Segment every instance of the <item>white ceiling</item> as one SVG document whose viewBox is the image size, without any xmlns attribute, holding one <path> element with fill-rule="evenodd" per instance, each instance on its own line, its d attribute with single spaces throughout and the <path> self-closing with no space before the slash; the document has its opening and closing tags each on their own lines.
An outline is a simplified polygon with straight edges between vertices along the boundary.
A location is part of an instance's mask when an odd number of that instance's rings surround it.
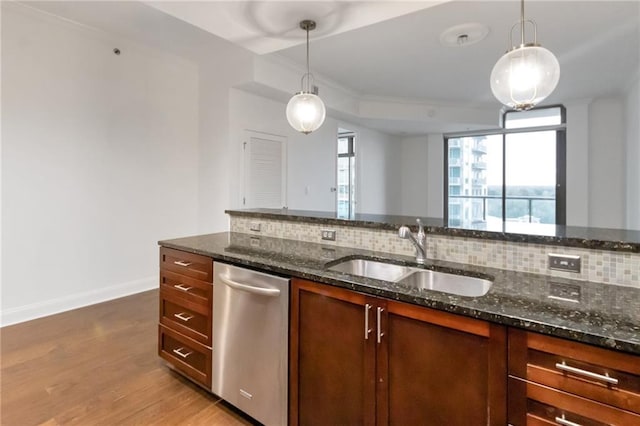
<svg viewBox="0 0 640 426">
<path fill-rule="evenodd" d="M 519 21 L 519 1 L 453 1 L 342 34 L 312 41 L 311 46 L 311 69 L 317 73 L 367 96 L 420 99 L 444 103 L 478 104 L 495 102 L 490 90 L 489 78 L 493 65 L 508 47 L 508 32 L 513 23 Z M 525 6 L 525 18 L 536 20 L 538 27 L 538 42 L 555 54 L 560 62 L 561 74 L 560 82 L 550 101 L 565 102 L 570 99 L 587 98 L 623 91 L 637 73 L 640 47 L 640 1 L 606 1 L 526 1 Z M 459 47 L 444 47 L 439 40 L 440 34 L 448 28 L 465 23 L 479 23 L 488 27 L 490 32 L 485 39 L 475 44 Z M 303 65 L 305 55 L 305 46 L 296 46 L 276 54 Z"/>
<path fill-rule="evenodd" d="M 519 1 L 361 1 L 233 1 L 63 2 L 52 1 L 32 2 L 28 4 L 66 18 L 179 53 L 197 56 L 215 44 L 217 49 L 236 44 L 263 54 L 267 57 L 305 68 L 305 32 L 297 27 L 300 20 L 309 18 L 317 20 L 319 28 L 311 33 L 311 69 L 319 78 L 321 95 L 323 82 L 347 88 L 366 99 L 390 99 L 453 106 L 500 108 L 490 91 L 489 76 L 493 65 L 508 46 L 508 31 L 519 18 Z M 538 23 L 538 42 L 556 54 L 561 66 L 560 84 L 546 103 L 559 103 L 623 92 L 638 74 L 640 50 L 640 0 L 563 1 L 527 0 L 525 15 Z M 445 47 L 439 42 L 442 32 L 452 27 L 476 22 L 488 28 L 488 36 L 477 43 L 458 47 Z M 379 120 L 367 124 L 392 133 L 412 128 L 412 123 Z"/>
</svg>

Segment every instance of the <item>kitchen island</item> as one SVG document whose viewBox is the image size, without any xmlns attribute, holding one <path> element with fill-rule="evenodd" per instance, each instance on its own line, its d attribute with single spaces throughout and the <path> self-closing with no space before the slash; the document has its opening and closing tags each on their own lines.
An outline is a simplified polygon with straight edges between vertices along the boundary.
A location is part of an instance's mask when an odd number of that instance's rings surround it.
<svg viewBox="0 0 640 426">
<path fill-rule="evenodd" d="M 428 260 L 425 266 L 416 265 L 413 257 L 377 251 L 231 232 L 160 241 L 162 247 L 291 278 L 289 424 L 310 424 L 315 417 L 321 422 L 385 423 L 438 418 L 436 413 L 452 414 L 455 404 L 460 404 L 459 416 L 439 418 L 451 424 L 462 424 L 465 418 L 485 424 L 526 424 L 530 416 L 546 419 L 591 419 L 607 423 L 640 424 L 640 289 L 438 260 Z M 488 279 L 493 283 L 486 296 L 464 297 L 329 270 L 336 262 L 355 258 L 381 261 Z M 563 292 L 578 293 L 577 301 L 557 296 Z"/>
</svg>

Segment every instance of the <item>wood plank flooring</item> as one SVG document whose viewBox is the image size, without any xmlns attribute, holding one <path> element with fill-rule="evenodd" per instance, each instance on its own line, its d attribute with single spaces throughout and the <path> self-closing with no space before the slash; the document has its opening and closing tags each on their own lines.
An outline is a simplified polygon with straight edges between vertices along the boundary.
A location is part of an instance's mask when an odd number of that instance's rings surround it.
<svg viewBox="0 0 640 426">
<path fill-rule="evenodd" d="M 55 425 L 251 425 L 251 421 L 217 398 L 188 381 L 169 369 L 157 355 L 158 290 L 153 290 L 123 298 L 7 327 L 0 328 L 0 423 L 4 426 Z"/>
</svg>

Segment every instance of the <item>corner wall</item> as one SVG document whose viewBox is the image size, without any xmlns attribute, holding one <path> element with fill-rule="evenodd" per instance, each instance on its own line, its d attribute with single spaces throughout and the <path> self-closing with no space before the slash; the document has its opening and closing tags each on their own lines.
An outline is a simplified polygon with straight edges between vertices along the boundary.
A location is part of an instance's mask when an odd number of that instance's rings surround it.
<svg viewBox="0 0 640 426">
<path fill-rule="evenodd" d="M 589 107 L 589 226 L 603 228 L 624 228 L 626 211 L 625 156 L 625 126 L 623 102 L 620 97 L 595 99 Z"/>
<path fill-rule="evenodd" d="M 629 90 L 625 100 L 626 142 L 626 185 L 627 208 L 626 227 L 629 229 L 640 230 L 640 88 L 640 79 L 636 79 Z"/>
<path fill-rule="evenodd" d="M 198 68 L 195 64 L 170 54 L 141 46 L 10 2 L 2 3 L 2 326 L 157 287 L 157 240 L 197 233 L 198 173 Z M 122 51 L 118 57 L 112 51 L 115 46 Z"/>
</svg>

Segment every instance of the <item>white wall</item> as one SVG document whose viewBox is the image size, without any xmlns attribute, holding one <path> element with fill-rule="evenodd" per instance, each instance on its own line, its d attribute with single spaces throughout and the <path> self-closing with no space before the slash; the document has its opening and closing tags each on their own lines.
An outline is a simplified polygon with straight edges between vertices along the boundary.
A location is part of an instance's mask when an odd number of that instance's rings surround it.
<svg viewBox="0 0 640 426">
<path fill-rule="evenodd" d="M 403 210 L 400 214 L 409 216 L 443 218 L 443 195 L 444 177 L 443 173 L 444 151 L 444 140 L 442 134 L 430 134 L 425 136 L 407 137 L 402 140 L 402 162 L 401 166 L 402 182 L 401 189 Z"/>
<path fill-rule="evenodd" d="M 631 229 L 640 230 L 640 88 L 640 80 L 636 79 L 635 83 L 629 88 L 625 101 L 625 125 L 626 147 L 626 182 L 627 212 L 626 228 Z"/>
<path fill-rule="evenodd" d="M 575 226 L 621 228 L 629 227 L 625 222 L 628 215 L 627 200 L 633 188 L 626 185 L 631 181 L 627 167 L 629 163 L 629 154 L 624 152 L 627 147 L 628 117 L 629 113 L 621 97 L 608 97 L 589 100 L 566 102 L 567 117 L 567 224 Z"/>
<path fill-rule="evenodd" d="M 402 147 L 399 139 L 359 126 L 343 123 L 342 127 L 357 132 L 356 147 L 357 175 L 359 179 L 357 186 L 357 199 L 356 212 L 361 213 L 392 214 L 400 214 L 402 205 L 402 198 L 401 187 L 402 183 L 401 164 Z"/>
<path fill-rule="evenodd" d="M 427 217 L 443 218 L 444 188 L 444 140 L 442 134 L 429 134 L 427 137 L 427 166 L 428 170 Z"/>
<path fill-rule="evenodd" d="M 2 267 L 2 321 L 3 325 L 124 295 L 157 286 L 158 251 L 157 240 L 197 233 L 198 171 L 198 71 L 196 65 L 174 56 L 150 49 L 6 2 L 2 2 Z M 121 48 L 121 56 L 112 54 L 113 47 Z"/>
<path fill-rule="evenodd" d="M 589 226 L 589 129 L 588 125 L 589 119 L 589 101 L 565 103 L 567 117 L 566 150 L 567 157 L 566 172 L 566 203 L 567 207 L 566 216 L 566 223 L 573 226 Z"/>
<path fill-rule="evenodd" d="M 402 201 L 402 210 L 397 214 L 409 216 L 424 217 L 428 209 L 429 180 L 428 176 L 430 168 L 429 166 L 428 143 L 427 136 L 403 138 L 401 143 L 402 155 L 402 166 L 401 171 L 402 181 L 400 190 Z"/>
<path fill-rule="evenodd" d="M 229 227 L 229 219 L 224 209 L 240 207 L 237 203 L 238 198 L 236 153 L 238 138 L 232 133 L 231 120 L 235 116 L 232 104 L 231 87 L 238 82 L 250 78 L 251 68 L 251 55 L 246 51 L 227 44 L 223 44 L 210 52 L 210 56 L 204 56 L 200 65 L 199 80 L 199 140 L 198 163 L 194 166 L 198 171 L 198 234 L 227 231 Z"/>
<path fill-rule="evenodd" d="M 624 113 L 622 99 L 617 97 L 614 98 L 603 98 L 594 100 L 589 106 L 589 227 L 620 228 L 624 227 L 626 210 L 625 199 L 625 167 L 624 150 L 625 146 L 624 127 Z"/>
</svg>

